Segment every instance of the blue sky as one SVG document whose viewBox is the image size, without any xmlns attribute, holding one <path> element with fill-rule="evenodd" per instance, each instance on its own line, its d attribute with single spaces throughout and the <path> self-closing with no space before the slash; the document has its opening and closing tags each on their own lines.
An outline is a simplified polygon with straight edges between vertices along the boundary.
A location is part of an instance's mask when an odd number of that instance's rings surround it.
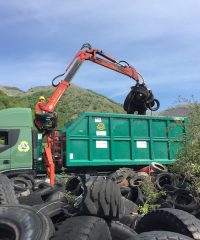
<svg viewBox="0 0 200 240">
<path fill-rule="evenodd" d="M 12 0 L 6 1 L 0 0 L 0 30 L 1 34 L 0 41 L 0 85 L 15 86 L 25 91 L 34 86 L 50 85 L 53 77 L 63 72 L 83 43 L 88 42 L 95 48 L 101 49 L 109 55 L 119 60 L 125 60 L 133 66 L 143 75 L 148 86 L 153 90 L 154 94 L 161 102 L 161 109 L 172 106 L 180 95 L 189 98 L 193 95 L 199 100 L 200 86 L 199 82 L 200 58 L 200 0 L 150 0 L 126 0 L 122 1 L 106 0 L 95 1 L 91 0 L 57 0 L 33 0 Z M 100 93 L 118 102 L 122 103 L 129 91 L 131 86 L 135 84 L 131 79 L 96 65 L 90 62 L 85 62 L 73 80 L 74 84 Z"/>
</svg>

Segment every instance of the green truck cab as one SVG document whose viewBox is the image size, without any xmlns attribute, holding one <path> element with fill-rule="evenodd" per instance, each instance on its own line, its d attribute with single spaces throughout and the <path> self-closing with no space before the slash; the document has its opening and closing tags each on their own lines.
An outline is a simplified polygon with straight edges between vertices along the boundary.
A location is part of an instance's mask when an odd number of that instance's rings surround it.
<svg viewBox="0 0 200 240">
<path fill-rule="evenodd" d="M 168 164 L 175 161 L 175 155 L 182 145 L 182 138 L 186 131 L 187 118 L 173 117 L 144 116 L 124 114 L 94 113 L 83 113 L 81 116 L 71 123 L 64 126 L 61 130 L 57 131 L 58 141 L 54 143 L 53 156 L 56 168 L 59 163 L 67 169 L 84 168 L 88 169 L 93 168 L 105 169 L 108 166 L 112 168 L 127 166 L 131 167 L 147 165 L 155 161 L 162 164 Z M 0 110 L 0 172 L 29 171 L 34 170 L 37 174 L 45 171 L 42 159 L 43 146 L 45 146 L 44 137 L 33 128 L 32 111 L 28 108 L 12 108 Z"/>
<path fill-rule="evenodd" d="M 0 171 L 7 171 L 14 170 L 12 171 L 25 170 L 29 170 L 33 169 L 33 164 L 35 155 L 34 150 L 35 152 L 35 147 L 33 139 L 34 132 L 32 128 L 33 128 L 32 114 L 31 109 L 25 108 L 13 108 L 9 109 L 5 109 L 0 111 Z"/>
</svg>

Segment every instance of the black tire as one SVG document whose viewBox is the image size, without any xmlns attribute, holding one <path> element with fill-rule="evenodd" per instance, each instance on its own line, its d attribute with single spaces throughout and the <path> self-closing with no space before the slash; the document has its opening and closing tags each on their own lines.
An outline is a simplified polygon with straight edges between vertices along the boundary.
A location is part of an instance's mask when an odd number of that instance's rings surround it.
<svg viewBox="0 0 200 240">
<path fill-rule="evenodd" d="M 145 172 L 140 172 L 136 173 L 134 177 L 129 180 L 129 184 L 131 187 L 135 187 L 140 186 L 143 180 L 149 177 L 149 175 Z"/>
<path fill-rule="evenodd" d="M 6 175 L 2 174 L 0 174 L 0 205 L 3 204 L 17 204 L 19 203 L 15 194 L 14 188 L 13 185 Z"/>
<path fill-rule="evenodd" d="M 64 213 L 64 208 L 66 208 L 66 203 L 65 203 L 61 201 L 54 201 L 50 202 L 37 205 L 34 205 L 33 208 L 34 209 L 38 212 L 40 212 L 47 216 L 51 218 L 58 215 L 62 213 Z"/>
<path fill-rule="evenodd" d="M 50 184 L 43 181 L 41 182 L 39 182 L 36 187 L 37 187 L 37 190 L 33 191 L 30 195 L 26 196 L 21 196 L 18 198 L 20 203 L 23 204 L 31 206 L 44 203 L 45 201 L 54 190 L 54 189 Z"/>
<path fill-rule="evenodd" d="M 118 170 L 113 173 L 109 176 L 112 180 L 116 182 L 123 181 L 124 179 L 131 178 L 135 176 L 135 173 L 133 169 L 129 168 L 119 168 Z"/>
<path fill-rule="evenodd" d="M 188 237 L 184 235 L 173 232 L 161 231 L 150 231 L 152 232 L 147 232 L 139 234 L 138 236 L 139 240 L 192 240 L 193 238 Z"/>
<path fill-rule="evenodd" d="M 164 184 L 164 187 L 163 185 L 162 190 L 169 194 L 169 195 L 173 195 L 174 193 L 178 188 L 174 186 L 168 184 Z"/>
<path fill-rule="evenodd" d="M 20 205 L 16 206 L 7 205 L 3 206 L 0 206 L 0 239 L 13 239 L 28 240 L 26 239 L 33 240 L 49 240 L 49 238 L 53 236 L 54 232 L 54 227 L 50 219 L 46 216 L 39 212 L 37 212 L 33 209 L 27 206 Z"/>
<path fill-rule="evenodd" d="M 18 176 L 18 177 L 22 177 L 26 179 L 27 180 L 29 180 L 32 184 L 33 188 L 34 188 L 36 183 L 35 182 L 34 176 L 33 175 L 25 174 L 21 174 L 19 175 Z"/>
<path fill-rule="evenodd" d="M 27 190 L 31 190 L 33 187 L 32 183 L 31 181 L 26 179 L 23 177 L 15 177 L 11 178 L 11 180 L 14 186 L 15 191 L 18 192 L 22 192 Z"/>
<path fill-rule="evenodd" d="M 120 191 L 123 197 L 124 195 L 127 199 L 127 197 L 129 194 L 131 190 L 131 188 L 129 187 L 124 186 L 120 186 Z"/>
<path fill-rule="evenodd" d="M 82 194 L 83 191 L 82 186 L 82 179 L 78 176 L 74 176 L 70 178 L 69 178 L 67 182 L 66 181 L 65 189 L 66 191 L 70 191 L 73 195 L 78 196 L 81 194 Z"/>
<path fill-rule="evenodd" d="M 44 182 L 40 184 L 39 184 L 38 188 L 35 192 L 36 194 L 40 194 L 44 202 L 49 201 L 60 200 L 63 199 L 64 201 L 65 197 L 64 196 L 65 188 L 64 184 L 59 183 L 55 183 L 54 186 L 52 186 L 49 184 Z"/>
<path fill-rule="evenodd" d="M 144 202 L 144 196 L 140 188 L 138 187 L 132 187 L 131 190 L 128 195 L 127 198 L 132 201 L 138 205 L 143 206 Z"/>
<path fill-rule="evenodd" d="M 123 216 L 120 220 L 120 222 L 126 225 L 132 229 L 136 230 L 135 229 L 135 228 L 137 224 L 137 223 L 142 217 L 142 215 L 138 215 L 134 216 L 130 215 L 125 215 L 127 216 Z"/>
<path fill-rule="evenodd" d="M 63 202 L 67 202 L 66 194 L 58 190 L 49 195 L 47 199 L 46 198 L 45 202 L 60 201 Z"/>
<path fill-rule="evenodd" d="M 113 240 L 124 240 L 128 238 L 132 238 L 130 239 L 134 240 L 134 238 L 138 235 L 134 230 L 120 222 L 113 221 L 111 222 L 110 231 L 111 235 Z"/>
<path fill-rule="evenodd" d="M 165 185 L 169 185 L 168 186 L 170 185 L 174 187 L 176 187 L 177 182 L 177 178 L 176 180 L 175 177 L 173 174 L 169 173 L 161 173 L 156 176 L 156 180 L 155 182 L 156 186 L 159 190 L 163 189 Z"/>
<path fill-rule="evenodd" d="M 42 182 L 38 185 L 38 189 L 27 196 L 22 196 L 18 198 L 21 204 L 29 205 L 30 206 L 46 203 L 54 201 L 59 201 L 65 202 L 66 200 L 65 194 L 63 192 L 59 191 L 59 187 L 60 186 L 56 185 L 53 187 L 47 183 L 43 182 Z"/>
<path fill-rule="evenodd" d="M 120 217 L 122 212 L 122 198 L 120 190 L 120 187 L 111 180 L 109 179 L 105 179 L 104 177 L 100 177 L 94 178 L 91 177 L 86 183 L 84 187 L 85 188 L 83 196 L 83 200 L 81 208 L 83 214 L 88 215 L 98 216 L 101 217 L 111 219 Z"/>
<path fill-rule="evenodd" d="M 40 182 L 39 184 L 38 182 L 37 188 L 38 189 L 33 192 L 36 194 L 42 195 L 41 196 L 44 201 L 51 195 L 51 194 L 55 192 L 55 186 L 52 186 L 48 183 L 44 182 Z"/>
<path fill-rule="evenodd" d="M 168 172 L 168 170 L 166 166 L 162 164 L 155 162 L 153 162 L 150 164 L 150 168 L 156 172 L 157 173 Z"/>
<path fill-rule="evenodd" d="M 122 205 L 123 207 L 121 213 L 123 215 L 127 215 L 133 213 L 138 213 L 139 209 L 139 208 L 136 204 L 129 200 L 124 197 L 122 197 Z"/>
<path fill-rule="evenodd" d="M 61 223 L 61 224 L 58 228 L 52 240 L 59 240 L 63 239 L 68 240 L 112 240 L 108 225 L 107 224 L 103 219 L 95 217 L 89 216 L 80 216 L 78 217 L 73 217 L 69 218 Z"/>
<path fill-rule="evenodd" d="M 151 111 L 157 111 L 160 107 L 160 102 L 156 99 L 154 99 L 148 107 Z M 156 107 L 155 105 L 156 103 Z"/>
<path fill-rule="evenodd" d="M 199 220 L 192 215 L 188 213 L 181 210 L 166 208 L 162 209 L 158 209 L 151 212 L 147 214 L 137 223 L 136 228 L 136 232 L 140 233 L 144 232 L 153 231 L 169 231 L 179 233 L 195 239 L 200 239 L 200 220 Z"/>
<path fill-rule="evenodd" d="M 162 208 L 175 208 L 172 202 L 171 201 L 170 197 L 168 196 L 166 200 L 164 199 L 160 199 L 159 204 L 161 209 Z"/>
<path fill-rule="evenodd" d="M 44 202 L 41 196 L 42 195 L 36 194 L 38 193 L 34 192 L 33 193 L 27 196 L 22 196 L 18 197 L 19 203 L 24 205 L 28 205 L 31 206 L 39 204 L 43 204 Z"/>
<path fill-rule="evenodd" d="M 183 210 L 188 212 L 192 212 L 197 209 L 199 208 L 199 206 L 196 200 L 190 191 L 185 189 L 177 189 L 171 197 L 171 201 L 175 208 Z"/>
<path fill-rule="evenodd" d="M 123 107 L 126 112 L 128 112 L 130 107 L 130 104 L 134 95 L 133 95 L 132 91 L 130 91 L 126 98 L 124 102 Z"/>
</svg>

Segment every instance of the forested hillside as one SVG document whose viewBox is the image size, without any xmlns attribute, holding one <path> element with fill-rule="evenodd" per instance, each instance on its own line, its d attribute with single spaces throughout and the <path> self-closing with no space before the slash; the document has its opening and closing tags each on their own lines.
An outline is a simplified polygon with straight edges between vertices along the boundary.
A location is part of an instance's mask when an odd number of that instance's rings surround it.
<svg viewBox="0 0 200 240">
<path fill-rule="evenodd" d="M 77 86 L 72 85 L 65 93 L 59 102 L 58 107 L 57 105 L 56 111 L 58 114 L 59 123 L 58 126 L 59 127 L 68 122 L 76 118 L 83 112 L 95 112 L 124 113 L 123 107 L 115 102 L 101 95 L 95 93 L 89 90 L 83 89 Z M 33 110 L 35 105 L 38 100 L 38 98 L 41 94 L 47 98 L 50 96 L 54 89 L 53 87 L 37 87 L 29 89 L 29 91 L 25 92 L 15 88 L 1 87 L 0 90 L 0 109 L 8 108 L 13 107 L 29 107 Z"/>
</svg>

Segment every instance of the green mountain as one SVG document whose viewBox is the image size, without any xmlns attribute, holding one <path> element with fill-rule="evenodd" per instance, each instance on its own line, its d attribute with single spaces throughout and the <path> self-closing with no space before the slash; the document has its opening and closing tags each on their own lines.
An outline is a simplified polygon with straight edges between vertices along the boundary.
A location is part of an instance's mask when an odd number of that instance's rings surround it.
<svg viewBox="0 0 200 240">
<path fill-rule="evenodd" d="M 0 85 L 0 91 L 1 91 L 10 96 L 17 96 L 23 93 L 23 91 L 18 88 L 14 87 L 12 87 L 4 86 Z"/>
<path fill-rule="evenodd" d="M 90 90 L 84 89 L 72 84 L 68 90 L 64 94 L 57 106 L 56 111 L 58 114 L 58 127 L 62 126 L 66 123 L 76 118 L 83 112 L 96 112 L 119 113 L 125 113 L 122 106 L 111 100 L 105 97 Z M 50 97 L 55 88 L 50 86 L 40 86 L 32 88 L 26 92 L 14 87 L 0 86 L 0 109 L 8 108 L 13 107 L 30 107 L 34 113 L 34 108 L 39 96 L 43 94 L 46 98 Z M 171 108 L 169 108 L 161 112 L 153 112 L 153 115 L 168 116 L 188 116 L 191 110 L 190 104 L 181 104 Z M 147 115 L 151 114 L 148 110 Z"/>
<path fill-rule="evenodd" d="M 122 105 L 118 104 L 115 102 L 101 95 L 91 91 L 79 87 L 72 84 L 68 90 L 64 94 L 57 106 L 56 111 L 58 114 L 58 127 L 60 127 L 64 124 L 76 118 L 83 112 L 96 112 L 119 113 L 125 113 L 123 109 Z M 39 96 L 42 95 L 46 97 L 46 98 L 50 97 L 55 88 L 49 86 L 32 88 L 25 92 L 21 91 L 20 89 L 9 87 L 4 86 L 0 86 L 0 109 L 8 108 L 13 107 L 30 107 L 34 112 L 34 108 Z"/>
</svg>

